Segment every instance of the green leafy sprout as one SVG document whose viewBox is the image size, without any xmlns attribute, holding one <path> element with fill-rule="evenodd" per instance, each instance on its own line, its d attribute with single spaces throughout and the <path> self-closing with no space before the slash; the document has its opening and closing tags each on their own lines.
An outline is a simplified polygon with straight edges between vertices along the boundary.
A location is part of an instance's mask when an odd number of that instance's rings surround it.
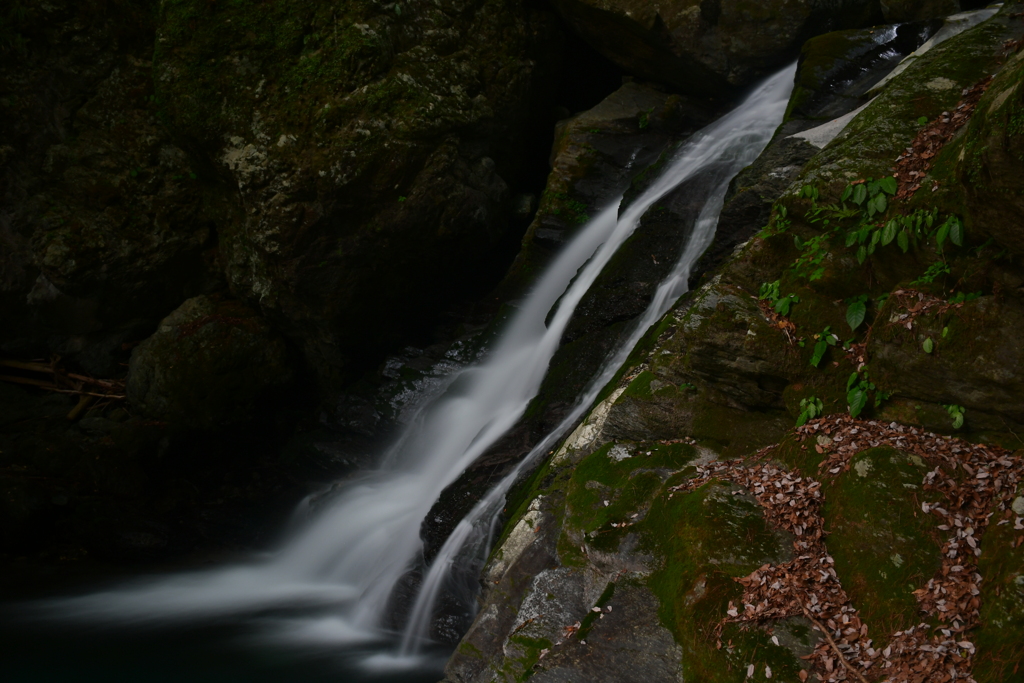
<svg viewBox="0 0 1024 683">
<path fill-rule="evenodd" d="M 801 400 L 800 405 L 801 411 L 796 422 L 796 427 L 802 426 L 810 420 L 822 415 L 824 407 L 822 401 L 813 395 Z"/>
<path fill-rule="evenodd" d="M 944 405 L 948 413 L 953 420 L 953 429 L 959 429 L 963 426 L 966 409 L 962 406 L 954 404 Z"/>
<path fill-rule="evenodd" d="M 810 363 L 813 367 L 818 367 L 825 354 L 830 346 L 834 346 L 840 341 L 839 337 L 832 332 L 830 326 L 827 326 L 822 332 L 813 336 L 816 341 Z"/>
</svg>

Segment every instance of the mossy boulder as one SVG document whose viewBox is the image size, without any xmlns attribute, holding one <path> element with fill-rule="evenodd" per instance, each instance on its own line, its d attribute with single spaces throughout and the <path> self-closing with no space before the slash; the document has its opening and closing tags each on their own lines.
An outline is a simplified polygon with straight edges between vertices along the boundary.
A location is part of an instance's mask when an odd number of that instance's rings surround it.
<svg viewBox="0 0 1024 683">
<path fill-rule="evenodd" d="M 966 227 L 978 242 L 991 238 L 1015 254 L 1024 254 L 1024 231 L 1020 228 L 1018 218 L 1024 209 L 1024 94 L 1021 83 L 1024 78 L 1024 53 L 1017 52 L 1011 56 L 988 88 L 966 128 L 955 141 L 944 148 L 935 163 L 934 177 L 944 184 L 954 184 L 958 188 Z"/>
<path fill-rule="evenodd" d="M 923 586 L 940 568 L 941 548 L 935 537 L 934 520 L 921 511 L 920 503 L 929 497 L 922 489 L 922 481 L 929 468 L 919 456 L 906 455 L 887 447 L 864 450 L 851 460 L 851 467 L 825 488 L 824 517 L 829 534 L 827 544 L 835 563 L 835 568 L 851 601 L 858 609 L 877 642 L 883 642 L 892 633 L 920 623 L 919 606 L 913 592 Z"/>
<path fill-rule="evenodd" d="M 777 68 L 796 55 L 802 42 L 814 35 L 834 30 L 865 26 L 882 19 L 877 4 L 866 0 L 843 0 L 839 2 L 768 2 L 676 0 L 658 5 L 638 0 L 557 0 L 554 5 L 570 25 L 600 51 L 628 71 L 644 78 L 670 84 L 693 95 L 726 95 Z"/>
<path fill-rule="evenodd" d="M 868 344 L 873 376 L 897 397 L 943 405 L 956 404 L 967 408 L 971 427 L 986 430 L 1000 430 L 1024 423 L 1024 386 L 1017 370 L 1024 361 L 1024 344 L 1018 331 L 1024 328 L 1024 306 L 1014 298 L 983 296 L 941 313 L 921 315 L 914 320 L 912 329 L 907 329 L 901 316 L 907 314 L 894 297 L 882 307 Z M 926 340 L 931 340 L 931 352 L 926 351 Z"/>
<path fill-rule="evenodd" d="M 945 41 L 912 60 L 899 76 L 883 84 L 879 93 L 808 165 L 798 183 L 814 185 L 837 196 L 850 181 L 860 178 L 891 175 L 894 160 L 913 140 L 921 128 L 920 117 L 930 120 L 955 107 L 962 92 L 1002 66 L 1002 47 L 1005 41 L 1018 38 L 1024 31 L 1020 18 L 1014 14 L 1019 5 L 1005 5 L 994 17 Z M 924 200 L 931 204 L 956 200 L 946 198 L 941 189 Z"/>
<path fill-rule="evenodd" d="M 242 302 L 214 297 L 200 296 L 187 301 L 162 321 L 156 333 L 137 347 L 132 354 L 127 383 L 127 395 L 132 408 L 150 418 L 166 422 L 177 428 L 196 429 L 211 428 L 251 418 L 257 403 L 268 390 L 286 383 L 292 375 L 285 342 L 257 312 Z"/>
<path fill-rule="evenodd" d="M 512 184 L 518 180 L 521 141 L 529 113 L 548 85 L 536 64 L 552 50 L 557 33 L 551 15 L 526 8 L 521 2 L 416 2 L 385 5 L 360 1 L 337 6 L 306 0 L 287 0 L 267 6 L 240 0 L 211 4 L 202 0 L 175 0 L 161 4 L 153 66 L 159 110 L 182 144 L 229 185 L 242 209 L 220 233 L 220 251 L 227 277 L 236 294 L 254 301 L 290 335 L 300 339 L 308 360 L 328 382 L 350 373 L 354 356 L 376 354 L 475 283 L 493 278 L 500 247 L 508 237 Z"/>
<path fill-rule="evenodd" d="M 663 566 L 651 575 L 649 583 L 660 600 L 661 621 L 672 631 L 683 650 L 683 679 L 688 680 L 740 682 L 747 679 L 747 667 L 753 663 L 760 679 L 767 665 L 780 680 L 796 680 L 802 666 L 798 658 L 812 650 L 817 637 L 802 619 L 779 625 L 779 645 L 775 644 L 767 631 L 726 625 L 720 637 L 727 647 L 716 648 L 715 628 L 726 616 L 729 600 L 739 600 L 743 589 L 735 581 L 765 564 L 780 564 L 793 558 L 792 537 L 772 528 L 766 521 L 759 505 L 747 491 L 732 484 L 710 483 L 691 493 L 663 497 L 652 506 L 647 523 L 652 529 L 645 542 L 665 558 Z"/>
<path fill-rule="evenodd" d="M 1024 545 L 1019 540 L 1024 533 L 1018 527 L 1016 520 L 1024 515 L 1024 490 L 1018 490 L 1013 507 L 1007 510 L 995 510 L 984 536 L 985 549 L 979 559 L 978 568 L 983 580 L 981 587 L 981 624 L 975 635 L 974 641 L 981 652 L 987 653 L 976 661 L 974 674 L 979 682 L 1017 681 L 1024 670 L 1024 653 L 1020 649 L 1021 636 L 1024 632 Z M 1014 457 L 1022 455 L 1019 450 Z"/>
<path fill-rule="evenodd" d="M 793 117 L 816 120 L 830 120 L 843 115 L 862 105 L 864 94 L 888 73 L 901 59 L 921 46 L 941 25 L 941 20 L 837 31 L 814 37 L 802 46 L 793 94 L 787 111 L 787 120 Z"/>
</svg>

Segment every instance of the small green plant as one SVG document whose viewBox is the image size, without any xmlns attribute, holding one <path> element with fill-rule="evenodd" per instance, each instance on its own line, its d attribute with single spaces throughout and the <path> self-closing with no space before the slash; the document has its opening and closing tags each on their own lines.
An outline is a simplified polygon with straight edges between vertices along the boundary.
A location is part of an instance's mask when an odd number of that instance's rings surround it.
<svg viewBox="0 0 1024 683">
<path fill-rule="evenodd" d="M 799 192 L 797 197 L 809 199 L 815 204 L 819 198 L 819 191 L 815 186 L 809 185 L 804 185 Z"/>
<path fill-rule="evenodd" d="M 811 281 L 819 280 L 824 274 L 825 270 L 823 263 L 828 255 L 828 249 L 831 232 L 826 232 L 813 237 L 805 241 L 801 240 L 798 235 L 794 235 L 794 245 L 801 251 L 801 255 L 795 260 L 791 268 L 796 275 Z"/>
<path fill-rule="evenodd" d="M 650 114 L 654 111 L 654 106 L 648 109 L 640 112 L 638 116 L 638 126 L 641 130 L 645 129 L 649 126 L 650 122 Z"/>
<path fill-rule="evenodd" d="M 848 306 L 846 314 L 846 320 L 852 331 L 855 331 L 863 323 L 866 316 L 868 295 L 863 294 L 846 300 Z"/>
<path fill-rule="evenodd" d="M 851 417 L 857 418 L 866 406 L 871 392 L 874 392 L 874 408 L 880 407 L 881 403 L 890 397 L 889 393 L 878 390 L 875 384 L 870 381 L 866 368 L 860 372 L 854 371 L 848 380 L 847 387 L 847 400 Z"/>
<path fill-rule="evenodd" d="M 950 273 L 950 268 L 947 262 L 939 260 L 930 265 L 922 275 L 910 283 L 913 286 L 932 283 L 937 279 Z"/>
<path fill-rule="evenodd" d="M 789 294 L 780 298 L 775 304 L 773 308 L 775 312 L 783 316 L 788 316 L 793 305 L 800 302 L 800 299 L 797 295 Z"/>
<path fill-rule="evenodd" d="M 761 237 L 768 237 L 783 233 L 790 227 L 791 222 L 788 218 L 788 211 L 785 205 L 778 203 L 773 206 L 772 212 L 768 225 L 761 229 Z"/>
<path fill-rule="evenodd" d="M 825 354 L 830 346 L 834 346 L 840 341 L 838 336 L 831 332 L 830 326 L 828 326 L 820 333 L 812 336 L 816 341 L 810 363 L 813 367 L 818 367 Z"/>
<path fill-rule="evenodd" d="M 931 354 L 934 349 L 934 343 L 933 338 L 929 337 L 924 340 L 922 344 L 922 350 L 927 354 Z"/>
<path fill-rule="evenodd" d="M 948 413 L 953 420 L 953 429 L 960 429 L 964 423 L 964 417 L 966 409 L 962 406 L 954 404 L 944 405 Z"/>
<path fill-rule="evenodd" d="M 766 300 L 773 306 L 780 296 L 780 280 L 775 281 L 770 283 L 762 283 L 759 289 L 759 300 Z"/>
<path fill-rule="evenodd" d="M 959 292 L 949 299 L 949 304 L 955 304 L 964 303 L 982 297 L 982 291 L 972 293 Z"/>
<path fill-rule="evenodd" d="M 796 427 L 802 426 L 810 420 L 820 416 L 823 412 L 823 402 L 813 395 L 801 400 L 800 404 L 801 412 L 798 417 L 796 423 Z"/>
<path fill-rule="evenodd" d="M 407 197 L 403 196 L 399 196 L 398 198 L 398 202 L 405 202 L 407 199 Z"/>
<path fill-rule="evenodd" d="M 780 296 L 780 280 L 770 283 L 763 283 L 759 290 L 759 299 L 768 301 L 775 312 L 783 316 L 788 316 L 793 304 L 799 303 L 800 299 L 797 295 L 791 294 L 784 296 Z"/>
<path fill-rule="evenodd" d="M 918 125 L 924 125 L 928 123 L 929 119 L 925 116 L 920 116 L 917 120 Z"/>
</svg>

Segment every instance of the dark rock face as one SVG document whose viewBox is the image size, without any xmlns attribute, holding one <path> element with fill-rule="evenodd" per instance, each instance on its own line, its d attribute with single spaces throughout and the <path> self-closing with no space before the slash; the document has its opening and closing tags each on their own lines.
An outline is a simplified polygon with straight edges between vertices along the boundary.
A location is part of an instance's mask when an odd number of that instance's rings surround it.
<svg viewBox="0 0 1024 683">
<path fill-rule="evenodd" d="M 895 324 L 885 325 L 873 336 L 869 347 L 878 376 L 886 385 L 895 387 L 897 396 L 943 405 L 955 403 L 969 408 L 976 427 L 997 430 L 1006 428 L 1007 424 L 1024 424 L 1024 389 L 1018 369 L 1024 361 L 1024 346 L 1015 331 L 1024 323 L 1024 304 L 1014 295 L 1001 297 L 985 296 L 966 303 L 953 316 L 926 315 L 910 330 Z M 895 302 L 879 311 L 880 319 L 895 321 L 904 310 Z M 934 356 L 921 352 L 921 346 L 928 337 L 939 341 L 940 352 Z"/>
<path fill-rule="evenodd" d="M 301 338 L 308 360 L 325 378 L 343 372 L 354 357 L 392 343 L 471 282 L 492 277 L 495 250 L 505 237 L 518 168 L 516 154 L 531 106 L 547 86 L 537 62 L 551 48 L 558 31 L 547 14 L 485 0 L 448 3 L 415 2 L 385 7 L 367 2 L 348 3 L 342 8 L 301 0 L 275 3 L 272 9 L 241 3 L 214 5 L 198 0 L 162 6 L 153 65 L 157 101 L 181 143 L 232 187 L 241 210 L 220 232 L 220 249 L 229 283 L 237 294 L 255 300 L 289 335 Z"/>
<path fill-rule="evenodd" d="M 349 2 L 343 11 L 303 0 L 274 3 L 273 9 L 238 3 L 212 5 L 198 0 L 166 4 L 113 2 L 96 11 L 58 2 L 18 12 L 4 35 L 5 63 L 0 69 L 6 125 L 0 135 L 5 210 L 0 216 L 0 311 L 15 324 L 0 333 L 11 352 L 53 352 L 56 336 L 92 334 L 102 346 L 118 327 L 138 321 L 150 326 L 185 299 L 229 286 L 237 296 L 257 302 L 278 328 L 299 341 L 310 363 L 328 383 L 354 375 L 353 358 L 378 357 L 448 302 L 495 283 L 514 243 L 511 203 L 524 175 L 523 138 L 554 85 L 558 30 L 551 13 L 488 3 L 405 3 L 398 7 Z"/>
<path fill-rule="evenodd" d="M 800 66 L 787 118 L 827 121 L 843 115 L 863 104 L 865 94 L 906 56 L 918 48 L 942 26 L 941 20 L 934 20 L 833 32 L 812 38 L 803 45 L 800 56 Z"/>
<path fill-rule="evenodd" d="M 90 371 L 108 373 L 119 358 L 113 348 L 145 336 L 153 322 L 184 299 L 217 286 L 214 227 L 223 209 L 197 174 L 199 170 L 165 131 L 152 104 L 151 61 L 153 26 L 148 4 L 110 5 L 95 11 L 59 2 L 32 6 L 8 28 L 20 43 L 10 48 L 0 69 L 0 104 L 6 124 L 0 132 L 0 174 L 4 205 L 0 221 L 0 316 L 10 323 L 0 330 L 0 342 L 8 352 L 42 354 L 54 351 L 75 359 Z"/>
<path fill-rule="evenodd" d="M 291 376 L 287 352 L 283 341 L 256 312 L 240 302 L 200 296 L 187 301 L 161 322 L 157 332 L 134 350 L 129 367 L 127 394 L 132 407 L 145 416 L 186 428 L 210 428 L 251 418 L 254 404 L 267 389 L 284 384 Z"/>
<path fill-rule="evenodd" d="M 961 8 L 968 9 L 980 3 L 972 2 L 960 2 L 956 0 L 881 0 L 880 5 L 884 16 L 887 21 L 898 22 L 903 22 L 937 18 L 957 13 Z"/>
<path fill-rule="evenodd" d="M 832 30 L 865 26 L 881 19 L 877 3 L 866 0 L 842 0 L 838 2 L 746 2 L 742 0 L 678 0 L 657 5 L 640 0 L 557 0 L 556 7 L 570 25 L 605 54 L 631 72 L 646 78 L 670 84 L 690 94 L 723 96 L 773 71 L 795 55 L 803 41 L 815 35 Z"/>
<path fill-rule="evenodd" d="M 991 238 L 1017 255 L 1024 254 L 1024 232 L 1020 228 L 1018 218 L 1024 209 L 1020 188 L 1022 183 L 1021 159 L 1024 154 L 1024 89 L 1020 86 L 1024 76 L 1024 57 L 1019 52 L 1011 57 L 1002 71 L 993 81 L 978 105 L 977 113 L 963 133 L 943 151 L 935 163 L 934 177 L 963 185 L 963 196 L 958 198 L 963 204 L 968 227 L 984 238 Z"/>
</svg>

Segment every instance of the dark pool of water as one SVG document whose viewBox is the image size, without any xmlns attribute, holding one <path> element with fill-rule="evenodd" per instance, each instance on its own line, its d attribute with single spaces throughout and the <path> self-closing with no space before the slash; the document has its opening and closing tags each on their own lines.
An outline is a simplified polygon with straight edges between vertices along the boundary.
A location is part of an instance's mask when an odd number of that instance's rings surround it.
<svg viewBox="0 0 1024 683">
<path fill-rule="evenodd" d="M 243 683 L 297 682 L 368 683 L 435 683 L 442 678 L 443 662 L 451 650 L 441 648 L 430 652 L 412 668 L 397 669 L 367 668 L 367 658 L 385 659 L 390 647 L 387 642 L 360 646 L 289 642 L 278 628 L 268 632 L 252 621 L 190 627 L 151 629 L 40 626 L 24 623 L 9 610 L 0 612 L 0 678 L 6 683 Z"/>
</svg>

